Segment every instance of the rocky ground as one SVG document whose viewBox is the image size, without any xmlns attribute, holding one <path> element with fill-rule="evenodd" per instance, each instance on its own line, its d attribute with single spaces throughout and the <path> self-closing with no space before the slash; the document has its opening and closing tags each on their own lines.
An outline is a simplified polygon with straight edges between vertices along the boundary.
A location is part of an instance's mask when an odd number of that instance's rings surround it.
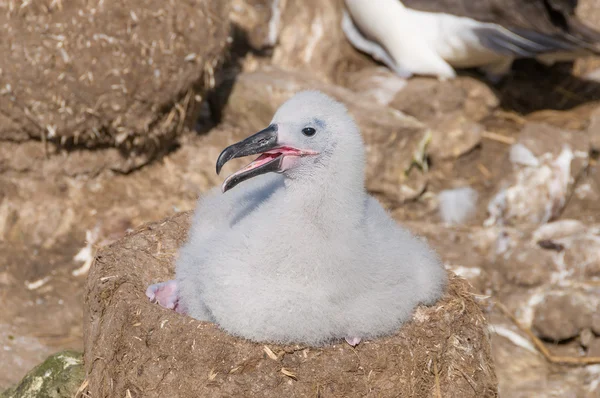
<svg viewBox="0 0 600 398">
<path fill-rule="evenodd" d="M 29 139 L 6 138 L 0 142 L 0 294 L 3 310 L 0 314 L 0 390 L 7 388 L 50 354 L 65 349 L 83 350 L 82 310 L 84 281 L 95 252 L 139 225 L 193 208 L 197 195 L 222 181 L 214 172 L 214 161 L 224 147 L 266 125 L 274 109 L 297 89 L 318 88 L 344 101 L 359 123 L 367 144 L 368 171 L 367 188 L 388 207 L 396 219 L 431 241 L 449 268 L 468 280 L 491 325 L 493 354 L 502 397 L 591 397 L 600 395 L 600 170 L 600 88 L 597 59 L 583 59 L 574 65 L 549 68 L 527 61 L 517 63 L 514 73 L 495 87 L 480 79 L 476 73 L 465 72 L 455 80 L 443 82 L 428 78 L 415 78 L 405 82 L 350 48 L 338 29 L 339 3 L 335 0 L 314 2 L 311 7 L 299 3 L 234 0 L 229 18 L 235 23 L 231 53 L 209 99 L 197 112 L 200 121 L 196 126 L 181 124 L 162 156 L 122 168 L 122 149 L 62 147 L 34 136 Z M 440 216 L 442 190 L 471 187 L 478 193 L 474 209 L 462 226 L 445 224 Z M 588 0 L 580 8 L 589 21 L 600 21 L 600 8 Z"/>
</svg>

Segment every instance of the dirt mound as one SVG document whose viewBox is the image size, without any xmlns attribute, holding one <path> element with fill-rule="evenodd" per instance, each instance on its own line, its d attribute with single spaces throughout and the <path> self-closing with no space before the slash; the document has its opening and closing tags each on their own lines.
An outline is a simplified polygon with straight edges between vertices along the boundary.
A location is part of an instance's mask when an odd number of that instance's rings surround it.
<svg viewBox="0 0 600 398">
<path fill-rule="evenodd" d="M 215 73 L 224 57 L 229 31 L 227 20 L 229 1 L 197 0 L 182 3 L 153 0 L 87 2 L 79 0 L 70 2 L 52 1 L 27 2 L 20 5 L 11 1 L 0 5 L 0 23 L 4 30 L 0 51 L 4 55 L 0 64 L 2 83 L 0 99 L 0 141 L 23 141 L 31 139 L 47 141 L 62 147 L 82 147 L 91 148 L 115 146 L 125 152 L 140 155 L 143 159 L 172 144 L 187 122 L 196 120 L 198 105 L 207 90 L 214 86 Z"/>
<path fill-rule="evenodd" d="M 496 397 L 496 378 L 491 358 L 487 325 L 480 309 L 468 292 L 468 283 L 452 275 L 448 293 L 436 306 L 417 308 L 412 322 L 406 325 L 395 336 L 362 343 L 354 349 L 342 342 L 325 348 L 257 344 L 230 336 L 212 324 L 200 322 L 149 303 L 143 292 L 149 283 L 173 276 L 173 256 L 184 240 L 190 221 L 188 212 L 145 227 L 101 251 L 88 278 L 85 307 L 85 363 L 91 396 L 171 397 L 208 396 L 331 396 L 342 397 L 365 396 L 395 396 L 430 397 L 436 394 L 447 397 Z"/>
</svg>

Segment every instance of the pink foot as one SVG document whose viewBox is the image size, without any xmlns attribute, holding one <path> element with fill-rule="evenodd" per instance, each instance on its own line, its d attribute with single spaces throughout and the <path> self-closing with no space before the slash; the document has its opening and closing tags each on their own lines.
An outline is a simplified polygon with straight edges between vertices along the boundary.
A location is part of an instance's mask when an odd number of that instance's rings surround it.
<svg viewBox="0 0 600 398">
<path fill-rule="evenodd" d="M 345 339 L 347 343 L 353 347 L 359 344 L 361 340 L 361 338 L 357 337 L 346 337 Z"/>
<path fill-rule="evenodd" d="M 179 313 L 185 314 L 186 312 L 179 303 L 179 298 L 178 285 L 176 280 L 170 280 L 165 282 L 154 284 L 149 286 L 146 291 L 146 295 L 152 303 L 157 302 L 161 306 L 165 308 L 174 310 Z"/>
</svg>

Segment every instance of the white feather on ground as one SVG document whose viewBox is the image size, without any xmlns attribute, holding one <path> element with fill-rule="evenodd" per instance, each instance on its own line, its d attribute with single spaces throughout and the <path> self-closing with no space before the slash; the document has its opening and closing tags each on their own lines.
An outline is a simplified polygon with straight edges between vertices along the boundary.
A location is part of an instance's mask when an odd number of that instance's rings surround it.
<svg viewBox="0 0 600 398">
<path fill-rule="evenodd" d="M 475 214 L 477 205 L 478 195 L 477 191 L 469 187 L 463 187 L 459 188 L 441 191 L 438 195 L 439 212 L 443 222 L 447 224 L 462 224 Z"/>
</svg>

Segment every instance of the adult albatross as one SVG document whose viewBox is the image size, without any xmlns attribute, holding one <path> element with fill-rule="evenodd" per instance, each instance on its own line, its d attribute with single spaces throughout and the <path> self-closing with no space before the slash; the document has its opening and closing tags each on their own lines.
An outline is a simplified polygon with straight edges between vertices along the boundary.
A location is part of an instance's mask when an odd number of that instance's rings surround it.
<svg viewBox="0 0 600 398">
<path fill-rule="evenodd" d="M 575 16 L 576 0 L 345 0 L 348 11 L 344 11 L 342 27 L 350 42 L 358 49 L 369 54 L 389 67 L 402 77 L 408 77 L 415 74 L 436 76 L 443 79 L 456 77 L 454 68 L 481 67 L 491 80 L 497 80 L 509 71 L 514 58 L 535 58 L 547 64 L 558 61 L 571 60 L 580 56 L 600 53 L 600 33 L 584 24 Z"/>
</svg>

